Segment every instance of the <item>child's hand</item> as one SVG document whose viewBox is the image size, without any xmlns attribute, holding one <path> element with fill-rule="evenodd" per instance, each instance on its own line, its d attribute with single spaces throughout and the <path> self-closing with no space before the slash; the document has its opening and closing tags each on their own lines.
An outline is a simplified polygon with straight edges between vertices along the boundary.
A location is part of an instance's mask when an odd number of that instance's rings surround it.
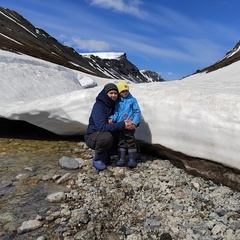
<svg viewBox="0 0 240 240">
<path fill-rule="evenodd" d="M 114 120 L 110 119 L 109 118 L 108 123 L 112 124 L 114 122 L 112 121 Z"/>
</svg>

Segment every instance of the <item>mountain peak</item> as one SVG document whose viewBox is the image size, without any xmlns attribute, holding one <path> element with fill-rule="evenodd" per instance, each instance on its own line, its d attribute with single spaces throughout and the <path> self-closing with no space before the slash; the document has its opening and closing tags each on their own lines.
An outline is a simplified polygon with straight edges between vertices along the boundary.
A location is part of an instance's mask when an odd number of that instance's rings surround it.
<svg viewBox="0 0 240 240">
<path fill-rule="evenodd" d="M 233 49 L 226 53 L 226 56 L 223 58 L 229 58 L 236 54 L 240 52 L 240 40 Z"/>
</svg>

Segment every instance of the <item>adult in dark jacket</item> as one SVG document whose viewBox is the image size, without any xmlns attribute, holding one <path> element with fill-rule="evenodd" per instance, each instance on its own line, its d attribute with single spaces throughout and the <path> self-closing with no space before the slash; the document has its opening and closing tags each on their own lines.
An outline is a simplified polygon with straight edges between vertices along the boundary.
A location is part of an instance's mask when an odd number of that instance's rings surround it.
<svg viewBox="0 0 240 240">
<path fill-rule="evenodd" d="M 132 129 L 131 121 L 128 120 L 115 123 L 108 123 L 109 117 L 114 114 L 115 106 L 116 102 L 118 98 L 118 89 L 116 85 L 112 83 L 107 83 L 101 91 L 96 98 L 96 101 L 93 107 L 89 120 L 89 124 L 85 136 L 85 140 L 88 147 L 94 150 L 93 166 L 100 171 L 106 169 L 106 164 L 109 158 L 109 152 L 114 145 L 117 140 L 117 133 L 125 129 Z"/>
</svg>

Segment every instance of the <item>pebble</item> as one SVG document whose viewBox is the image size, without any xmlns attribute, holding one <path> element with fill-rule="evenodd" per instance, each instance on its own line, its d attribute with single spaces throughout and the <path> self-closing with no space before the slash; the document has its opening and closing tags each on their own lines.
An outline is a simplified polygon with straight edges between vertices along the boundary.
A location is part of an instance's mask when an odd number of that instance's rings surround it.
<svg viewBox="0 0 240 240">
<path fill-rule="evenodd" d="M 25 233 L 29 231 L 34 230 L 41 227 L 44 224 L 38 220 L 30 220 L 28 221 L 24 221 L 20 227 L 19 227 L 17 231 L 18 231 L 19 234 Z"/>
<path fill-rule="evenodd" d="M 52 202 L 58 202 L 62 201 L 65 197 L 65 193 L 63 192 L 55 192 L 57 193 L 53 193 L 47 196 L 46 199 L 47 201 Z"/>
<path fill-rule="evenodd" d="M 64 156 L 65 157 L 62 157 L 59 161 L 59 163 L 62 168 L 71 169 L 77 169 L 79 168 L 79 164 L 78 161 L 72 158 Z"/>
</svg>

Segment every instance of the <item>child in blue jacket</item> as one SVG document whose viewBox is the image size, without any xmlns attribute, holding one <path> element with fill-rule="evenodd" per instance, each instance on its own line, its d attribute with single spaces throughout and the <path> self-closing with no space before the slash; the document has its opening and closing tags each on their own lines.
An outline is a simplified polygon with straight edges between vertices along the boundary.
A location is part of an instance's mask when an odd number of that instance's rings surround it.
<svg viewBox="0 0 240 240">
<path fill-rule="evenodd" d="M 119 139 L 118 149 L 119 155 L 119 159 L 117 163 L 116 162 L 117 166 L 123 166 L 125 163 L 125 156 L 128 149 L 129 160 L 127 164 L 129 168 L 135 168 L 137 164 L 136 161 L 137 146 L 136 141 L 134 136 L 136 127 L 139 125 L 141 116 L 141 111 L 137 101 L 130 93 L 128 84 L 124 81 L 120 81 L 117 85 L 120 96 L 119 100 L 116 104 L 114 115 L 110 116 L 109 123 L 121 122 L 125 120 L 130 120 L 132 124 L 132 129 L 125 129 L 120 132 Z"/>
</svg>

